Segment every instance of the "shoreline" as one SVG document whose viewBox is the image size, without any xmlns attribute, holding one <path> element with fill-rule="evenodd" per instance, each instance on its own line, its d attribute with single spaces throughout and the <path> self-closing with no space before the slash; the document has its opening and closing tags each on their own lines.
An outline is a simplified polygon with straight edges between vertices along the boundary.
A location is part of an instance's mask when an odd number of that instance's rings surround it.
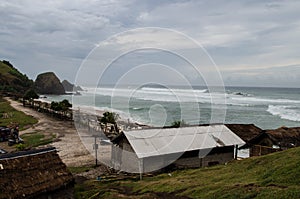
<svg viewBox="0 0 300 199">
<path fill-rule="evenodd" d="M 127 130 L 145 128 L 153 127 L 149 125 L 138 121 L 128 116 L 122 114 L 123 112 L 119 110 L 113 110 L 109 108 L 103 108 L 95 107 L 87 105 L 80 105 L 82 106 L 71 107 L 70 110 L 73 114 L 78 113 L 76 114 L 80 113 L 80 115 L 92 118 L 95 118 L 102 117 L 104 112 L 112 112 L 118 114 L 119 117 L 117 121 L 118 124 L 127 127 L 121 129 Z M 40 98 L 33 101 L 38 102 L 51 104 L 52 101 L 56 102 L 60 100 L 49 100 L 48 98 Z M 62 95 L 61 95 L 59 96 L 64 96 Z"/>
<path fill-rule="evenodd" d="M 81 129 L 77 129 L 73 121 L 67 120 L 62 120 L 47 114 L 47 113 L 38 112 L 38 111 L 30 107 L 25 107 L 20 103 L 9 98 L 5 98 L 10 104 L 14 108 L 19 111 L 32 116 L 38 120 L 38 122 L 30 127 L 26 129 L 19 132 L 20 135 L 39 132 L 46 136 L 50 134 L 56 135 L 55 141 L 48 145 L 55 147 L 58 151 L 58 153 L 63 162 L 69 167 L 76 167 L 94 165 L 95 163 L 95 158 L 93 155 L 92 151 L 87 143 L 83 144 L 81 134 L 90 134 L 85 128 Z M 149 126 L 137 123 L 129 122 L 122 118 L 118 120 L 118 126 L 121 127 L 121 130 L 129 130 L 145 128 L 149 128 Z M 102 115 L 105 111 L 96 110 L 90 111 L 86 111 L 83 109 L 80 114 L 84 117 L 89 118 L 95 118 L 100 115 Z M 101 150 L 99 154 L 98 160 L 107 159 L 110 154 L 110 146 L 105 146 L 101 145 Z M 100 128 L 100 125 L 94 125 L 91 121 L 90 126 L 92 128 Z M 76 111 L 73 110 L 74 115 Z"/>
</svg>

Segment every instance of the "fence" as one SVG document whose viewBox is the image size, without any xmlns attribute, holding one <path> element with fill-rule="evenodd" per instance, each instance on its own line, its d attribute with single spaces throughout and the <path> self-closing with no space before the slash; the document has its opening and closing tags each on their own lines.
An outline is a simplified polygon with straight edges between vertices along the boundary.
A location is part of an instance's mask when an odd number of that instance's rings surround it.
<svg viewBox="0 0 300 199">
<path fill-rule="evenodd" d="M 274 148 L 266 146 L 257 145 L 253 145 L 250 149 L 250 156 L 260 156 L 265 155 L 279 151 L 282 151 L 282 149 L 278 148 Z"/>
</svg>

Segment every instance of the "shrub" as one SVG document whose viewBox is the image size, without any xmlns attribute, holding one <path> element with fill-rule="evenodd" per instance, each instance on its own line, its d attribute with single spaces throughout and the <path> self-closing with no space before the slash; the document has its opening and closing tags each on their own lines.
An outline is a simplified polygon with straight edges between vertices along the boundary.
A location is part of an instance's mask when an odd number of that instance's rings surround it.
<svg viewBox="0 0 300 199">
<path fill-rule="evenodd" d="M 16 149 L 20 151 L 24 150 L 26 148 L 24 144 L 21 143 L 16 145 Z"/>
</svg>

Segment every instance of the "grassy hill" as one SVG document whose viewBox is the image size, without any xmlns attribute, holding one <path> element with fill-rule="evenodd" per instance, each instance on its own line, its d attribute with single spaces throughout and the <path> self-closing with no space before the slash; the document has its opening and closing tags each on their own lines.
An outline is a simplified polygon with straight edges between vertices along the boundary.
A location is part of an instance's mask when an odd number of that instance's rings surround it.
<svg viewBox="0 0 300 199">
<path fill-rule="evenodd" d="M 153 177 L 146 177 L 141 181 L 137 180 L 137 177 L 129 179 L 117 180 L 113 178 L 109 178 L 98 181 L 87 181 L 83 184 L 76 185 L 76 197 L 79 198 L 174 198 L 266 198 L 300 198 L 300 148 L 295 148 L 288 150 L 260 157 L 255 157 L 239 161 L 234 161 L 226 165 L 222 165 L 206 168 L 194 169 L 177 171 L 170 174 L 163 174 Z"/>
<path fill-rule="evenodd" d="M 3 60 L 4 61 L 0 61 L 0 83 L 1 81 L 0 88 L 0 93 L 11 93 L 15 95 L 24 95 L 25 92 L 31 88 L 33 88 L 33 81 L 31 80 L 25 75 L 21 73 L 11 64 L 7 61 Z"/>
</svg>

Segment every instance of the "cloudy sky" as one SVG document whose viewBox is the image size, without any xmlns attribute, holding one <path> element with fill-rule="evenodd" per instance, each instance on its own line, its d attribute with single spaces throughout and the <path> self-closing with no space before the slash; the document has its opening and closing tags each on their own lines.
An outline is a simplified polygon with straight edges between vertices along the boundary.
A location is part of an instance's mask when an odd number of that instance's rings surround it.
<svg viewBox="0 0 300 199">
<path fill-rule="evenodd" d="M 157 27 L 170 29 L 181 33 L 201 44 L 216 64 L 226 85 L 241 86 L 266 86 L 299 87 L 300 83 L 300 1 L 253 0 L 245 1 L 231 1 L 225 0 L 213 1 L 209 0 L 205 1 L 179 1 L 103 0 L 45 0 L 41 1 L 27 0 L 1 0 L 0 5 L 0 44 L 0 59 L 8 60 L 19 69 L 33 79 L 41 72 L 53 71 L 62 79 L 74 80 L 80 66 L 89 53 L 102 42 L 108 38 L 121 32 L 144 27 Z M 155 61 L 172 66 L 175 62 L 163 60 L 175 60 L 168 56 L 150 51 L 145 58 L 141 52 L 125 57 L 121 63 L 130 66 L 135 59 L 144 61 L 135 63 L 144 64 Z M 123 36 L 116 44 L 135 43 L 141 42 L 137 37 Z M 165 46 L 188 49 L 182 41 L 177 43 L 175 39 Z M 188 67 L 181 63 L 181 71 L 189 71 Z M 112 68 L 112 73 L 119 71 L 118 67 Z M 161 38 L 148 36 L 154 41 Z M 192 83 L 197 85 L 197 77 Z M 145 39 L 147 35 L 139 37 Z M 182 62 L 176 60 L 177 65 Z M 158 79 L 157 72 L 153 72 Z M 174 84 L 179 83 L 174 80 Z"/>
</svg>

